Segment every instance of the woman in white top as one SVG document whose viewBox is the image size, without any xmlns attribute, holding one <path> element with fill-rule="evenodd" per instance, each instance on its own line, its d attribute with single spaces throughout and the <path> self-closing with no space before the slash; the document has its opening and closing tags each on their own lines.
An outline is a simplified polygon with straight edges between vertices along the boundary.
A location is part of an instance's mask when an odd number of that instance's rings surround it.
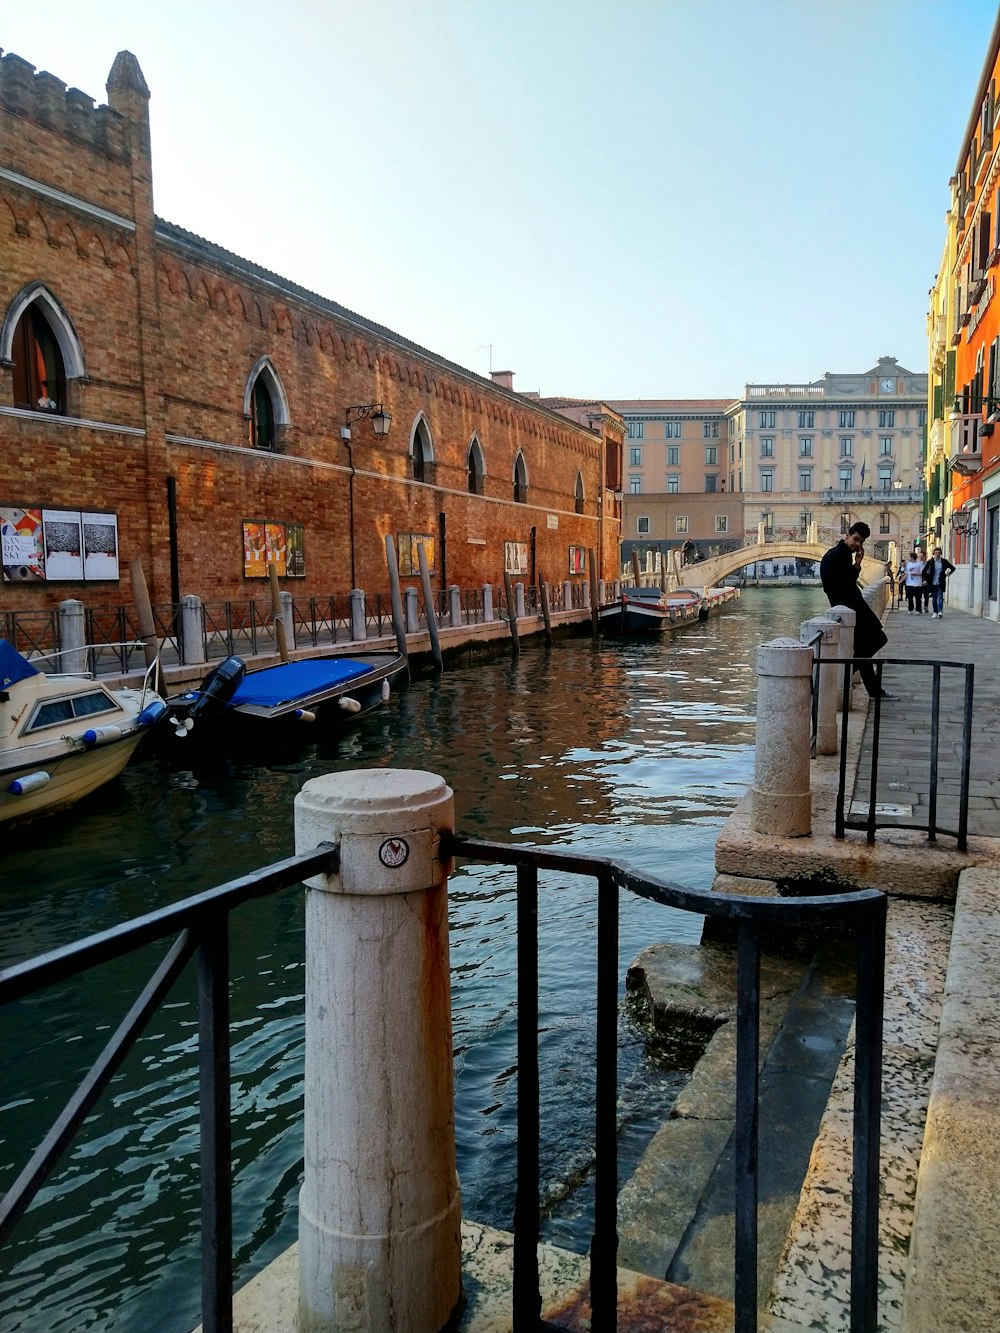
<svg viewBox="0 0 1000 1333">
<path fill-rule="evenodd" d="M 923 597 L 923 579 L 924 561 L 920 559 L 916 551 L 911 551 L 905 565 L 905 582 L 908 614 L 916 613 L 922 615 Z"/>
</svg>

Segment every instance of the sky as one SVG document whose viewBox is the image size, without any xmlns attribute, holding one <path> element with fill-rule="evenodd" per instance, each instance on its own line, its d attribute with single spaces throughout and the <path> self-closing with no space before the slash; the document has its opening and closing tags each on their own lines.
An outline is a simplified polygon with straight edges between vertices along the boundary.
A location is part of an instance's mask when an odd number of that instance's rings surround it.
<svg viewBox="0 0 1000 1333">
<path fill-rule="evenodd" d="M 156 214 L 334 300 L 478 374 L 512 369 L 515 388 L 590 399 L 738 397 L 747 382 L 800 382 L 867 369 L 883 354 L 925 372 L 927 296 L 942 256 L 949 188 L 997 13 L 995 0 L 201 0 L 50 0 L 2 7 L 0 45 L 101 101 L 116 51 L 132 50 L 149 84 Z"/>
</svg>

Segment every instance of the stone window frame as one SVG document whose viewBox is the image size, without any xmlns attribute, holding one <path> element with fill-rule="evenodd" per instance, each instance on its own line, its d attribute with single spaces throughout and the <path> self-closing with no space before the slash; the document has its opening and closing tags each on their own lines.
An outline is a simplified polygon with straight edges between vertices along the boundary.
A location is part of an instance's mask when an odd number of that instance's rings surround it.
<svg viewBox="0 0 1000 1333">
<path fill-rule="evenodd" d="M 470 441 L 467 453 L 467 466 L 468 488 L 469 493 L 482 496 L 485 492 L 485 481 L 486 473 L 485 456 L 478 435 L 474 433 Z"/>
<path fill-rule="evenodd" d="M 22 318 L 32 305 L 37 305 L 54 339 L 62 362 L 61 369 L 65 385 L 66 401 L 58 407 L 58 415 L 80 416 L 79 386 L 87 382 L 87 374 L 82 342 L 70 316 L 44 281 L 34 280 L 26 285 L 12 298 L 0 329 L 0 366 L 13 369 L 13 345 L 15 333 Z"/>
<path fill-rule="evenodd" d="M 407 452 L 410 478 L 422 484 L 434 485 L 436 458 L 433 436 L 424 411 L 418 411 L 414 419 L 410 430 Z"/>
<path fill-rule="evenodd" d="M 281 378 L 270 357 L 263 354 L 254 364 L 246 380 L 243 398 L 243 414 L 246 425 L 249 447 L 265 452 L 280 453 L 284 451 L 290 419 L 288 400 Z M 253 438 L 256 415 L 252 404 L 258 381 L 262 381 L 267 390 L 271 406 L 273 425 L 273 438 L 270 444 L 257 444 Z"/>
</svg>

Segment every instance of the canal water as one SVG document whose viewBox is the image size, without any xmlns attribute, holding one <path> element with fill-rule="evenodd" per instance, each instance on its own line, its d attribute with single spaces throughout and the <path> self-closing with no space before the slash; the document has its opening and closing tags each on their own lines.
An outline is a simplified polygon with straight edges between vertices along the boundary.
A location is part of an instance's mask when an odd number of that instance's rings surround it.
<svg viewBox="0 0 1000 1333">
<path fill-rule="evenodd" d="M 69 815 L 6 838 L 0 852 L 0 965 L 7 965 L 252 870 L 293 851 L 292 801 L 311 776 L 354 767 L 397 766 L 441 773 L 454 790 L 459 832 L 616 858 L 680 885 L 707 890 L 713 877 L 713 840 L 752 776 L 755 647 L 817 613 L 825 602 L 817 589 L 749 590 L 717 618 L 652 643 L 600 643 L 579 639 L 450 668 L 440 677 L 423 678 L 339 738 L 318 738 L 293 755 L 219 756 L 197 767 L 140 756 L 114 784 Z M 191 976 L 171 992 L 0 1258 L 0 1333 L 187 1333 L 199 1319 L 199 1230 L 196 1000 Z M 232 917 L 234 1230 L 237 1278 L 243 1282 L 295 1240 L 301 1149 L 303 917 L 300 889 L 240 908 Z M 513 874 L 502 868 L 465 866 L 450 883 L 458 1155 L 465 1216 L 504 1228 L 512 1222 L 517 1080 Z M 592 881 L 543 874 L 540 919 L 543 1202 L 545 1237 L 583 1252 L 591 1223 L 596 898 Z M 7 1189 L 153 970 L 163 949 L 152 948 L 0 1011 L 0 1192 Z M 619 1125 L 623 1178 L 670 1105 L 685 1076 L 663 1062 L 624 1013 L 620 1022 Z M 621 920 L 621 974 L 643 946 L 661 939 L 698 940 L 700 919 L 624 896 Z"/>
</svg>

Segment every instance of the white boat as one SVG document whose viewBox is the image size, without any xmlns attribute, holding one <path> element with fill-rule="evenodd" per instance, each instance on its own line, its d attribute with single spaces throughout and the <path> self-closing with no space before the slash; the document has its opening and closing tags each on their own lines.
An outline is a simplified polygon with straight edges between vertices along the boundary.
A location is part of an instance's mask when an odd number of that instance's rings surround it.
<svg viewBox="0 0 1000 1333">
<path fill-rule="evenodd" d="M 110 688 L 88 674 L 49 674 L 21 655 L 5 640 L 0 638 L 0 825 L 31 819 L 71 805 L 118 776 L 151 726 L 166 714 L 166 702 L 150 687 L 150 670 L 141 689 Z"/>
</svg>

